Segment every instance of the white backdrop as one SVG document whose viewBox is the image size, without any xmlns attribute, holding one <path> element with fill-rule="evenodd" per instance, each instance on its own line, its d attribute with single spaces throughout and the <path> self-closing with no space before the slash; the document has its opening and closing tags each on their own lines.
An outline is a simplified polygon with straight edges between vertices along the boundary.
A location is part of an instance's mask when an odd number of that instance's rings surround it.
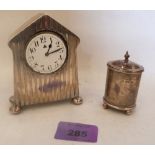
<svg viewBox="0 0 155 155">
<path fill-rule="evenodd" d="M 155 62 L 155 11 L 0 11 L 0 44 L 0 71 L 1 69 L 0 78 L 0 144 L 87 144 L 67 141 L 56 140 L 53 138 L 59 121 L 68 121 L 85 123 L 98 125 L 99 129 L 98 144 L 155 144 L 155 139 L 152 137 L 155 137 L 155 103 L 154 105 L 155 97 L 154 93 L 155 87 L 155 68 L 154 70 Z M 8 99 L 13 93 L 13 68 L 12 53 L 7 45 L 10 35 L 20 26 L 36 14 L 42 12 L 49 15 L 76 34 L 80 37 L 81 42 L 78 48 L 78 57 L 79 75 L 80 93 L 84 100 L 84 105 L 76 106 L 69 104 L 63 104 L 43 106 L 38 106 L 26 109 L 24 112 L 16 116 L 11 115 L 8 111 L 10 104 Z M 144 66 L 145 71 L 142 76 L 137 102 L 137 107 L 132 116 L 126 116 L 121 113 L 111 110 L 104 110 L 102 107 L 102 98 L 104 94 L 106 75 L 106 64 L 109 60 L 122 59 L 127 49 L 130 55 L 130 59 Z"/>
</svg>

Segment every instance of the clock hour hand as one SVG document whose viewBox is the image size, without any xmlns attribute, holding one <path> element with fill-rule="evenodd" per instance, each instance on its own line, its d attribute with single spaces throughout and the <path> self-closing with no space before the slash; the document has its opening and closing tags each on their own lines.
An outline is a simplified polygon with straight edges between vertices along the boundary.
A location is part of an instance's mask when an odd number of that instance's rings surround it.
<svg viewBox="0 0 155 155">
<path fill-rule="evenodd" d="M 46 55 L 48 55 L 49 51 L 50 50 L 52 46 L 52 41 L 51 44 L 50 43 L 47 51 L 45 54 Z"/>
<path fill-rule="evenodd" d="M 47 56 L 53 53 L 55 53 L 62 49 L 63 48 L 58 48 L 60 49 L 54 50 L 55 51 L 45 53 L 45 56 Z"/>
</svg>

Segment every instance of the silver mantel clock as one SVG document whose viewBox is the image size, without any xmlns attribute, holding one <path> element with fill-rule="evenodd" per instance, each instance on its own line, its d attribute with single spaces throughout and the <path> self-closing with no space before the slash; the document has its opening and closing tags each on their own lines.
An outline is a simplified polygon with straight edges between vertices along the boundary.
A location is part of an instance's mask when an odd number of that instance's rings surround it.
<svg viewBox="0 0 155 155">
<path fill-rule="evenodd" d="M 63 26 L 50 17 L 46 15 L 40 17 L 15 35 L 9 42 L 9 47 L 13 50 L 14 70 L 14 95 L 10 99 L 12 105 L 10 109 L 11 113 L 19 113 L 22 107 L 29 105 L 48 103 L 70 99 L 72 100 L 74 104 L 81 104 L 83 99 L 79 97 L 78 75 L 77 72 L 77 57 L 76 52 L 77 46 L 79 42 L 79 38 Z"/>
</svg>

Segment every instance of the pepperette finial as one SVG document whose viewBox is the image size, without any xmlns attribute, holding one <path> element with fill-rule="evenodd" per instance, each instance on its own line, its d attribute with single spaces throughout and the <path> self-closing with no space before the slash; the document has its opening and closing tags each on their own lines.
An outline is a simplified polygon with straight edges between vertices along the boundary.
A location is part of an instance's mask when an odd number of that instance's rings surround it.
<svg viewBox="0 0 155 155">
<path fill-rule="evenodd" d="M 125 57 L 124 63 L 127 64 L 129 60 L 130 54 L 129 56 L 128 51 L 125 52 L 127 53 L 123 56 Z"/>
</svg>

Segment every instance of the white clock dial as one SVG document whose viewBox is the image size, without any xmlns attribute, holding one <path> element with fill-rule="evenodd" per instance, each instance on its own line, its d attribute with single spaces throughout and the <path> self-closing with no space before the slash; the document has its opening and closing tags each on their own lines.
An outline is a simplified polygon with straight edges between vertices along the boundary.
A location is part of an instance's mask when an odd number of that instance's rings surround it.
<svg viewBox="0 0 155 155">
<path fill-rule="evenodd" d="M 48 32 L 39 34 L 33 38 L 31 39 L 26 48 L 26 60 L 29 66 L 35 71 L 41 73 L 52 73 L 56 71 L 62 67 L 67 57 L 67 48 L 64 42 L 59 36 L 54 34 L 55 33 L 46 33 Z"/>
</svg>

